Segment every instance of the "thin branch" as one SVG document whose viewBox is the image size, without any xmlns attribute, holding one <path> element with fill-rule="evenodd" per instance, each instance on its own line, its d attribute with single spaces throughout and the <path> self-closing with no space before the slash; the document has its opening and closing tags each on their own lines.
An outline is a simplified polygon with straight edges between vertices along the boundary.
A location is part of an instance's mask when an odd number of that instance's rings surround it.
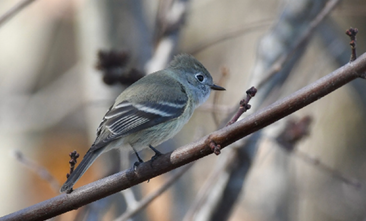
<svg viewBox="0 0 366 221">
<path fill-rule="evenodd" d="M 17 150 L 15 150 L 13 154 L 16 159 L 16 160 L 35 173 L 41 178 L 47 182 L 55 193 L 59 193 L 60 185 L 56 178 L 45 168 L 41 166 L 40 165 L 24 156 L 24 155 L 21 151 Z"/>
<path fill-rule="evenodd" d="M 261 80 L 257 86 L 259 90 L 264 83 L 265 83 L 280 70 L 281 70 L 283 66 L 286 62 L 296 50 L 302 46 L 306 40 L 310 38 L 313 33 L 315 28 L 324 20 L 335 7 L 339 2 L 339 0 L 330 0 L 325 6 L 323 10 L 313 19 L 306 30 L 300 37 L 296 39 L 296 42 L 292 48 L 288 52 L 283 54 L 279 57 L 275 63 L 273 63 L 266 73 L 264 75 L 265 77 Z"/>
<path fill-rule="evenodd" d="M 284 130 L 279 135 L 276 139 L 279 144 L 279 146 L 288 152 L 308 163 L 321 170 L 332 175 L 334 177 L 349 185 L 350 185 L 357 189 L 361 189 L 361 183 L 357 180 L 348 178 L 338 171 L 328 166 L 320 161 L 320 160 L 310 156 L 306 153 L 299 150 L 295 149 L 295 146 L 298 142 L 309 134 L 309 129 L 311 121 L 312 123 L 312 119 L 310 116 L 306 116 L 301 119 L 296 121 L 294 120 L 289 120 Z"/>
<path fill-rule="evenodd" d="M 121 192 L 121 193 L 125 199 L 127 206 L 127 211 L 130 210 L 131 210 L 135 209 L 138 205 L 138 201 L 137 201 L 134 193 L 132 189 L 133 188 L 129 188 L 127 189 L 126 189 L 122 191 Z"/>
<path fill-rule="evenodd" d="M 362 186 L 361 182 L 358 180 L 353 178 L 349 178 L 344 175 L 340 172 L 330 167 L 323 163 L 318 159 L 310 156 L 304 152 L 300 151 L 301 150 L 297 150 L 293 152 L 294 156 L 298 157 L 299 158 L 311 165 L 312 165 L 318 169 L 330 174 L 331 175 L 335 178 L 338 179 L 348 185 L 352 186 L 356 189 L 360 189 Z"/>
<path fill-rule="evenodd" d="M 234 166 L 233 163 L 237 163 L 234 161 L 237 156 L 237 151 L 227 151 L 225 157 L 221 158 L 216 164 L 213 170 L 200 188 L 196 195 L 195 199 L 191 204 L 189 209 L 184 216 L 183 221 L 187 221 L 196 220 L 197 214 L 199 211 L 203 213 L 202 210 L 205 210 L 201 207 L 209 208 L 213 208 L 213 204 L 212 197 L 216 195 L 211 193 L 216 193 L 219 191 L 216 191 L 224 186 L 223 182 L 218 183 L 216 182 L 221 181 L 220 176 L 221 175 L 220 171 L 225 170 L 229 168 Z"/>
<path fill-rule="evenodd" d="M 271 124 L 291 114 L 317 100 L 355 79 L 366 72 L 366 52 L 353 62 L 346 65 L 325 76 L 313 83 L 259 111 L 229 126 L 225 127 L 206 136 L 195 142 L 179 148 L 172 152 L 160 156 L 152 162 L 148 161 L 139 165 L 136 170 L 132 169 L 126 170 L 76 189 L 70 194 L 63 194 L 0 218 L 1 220 L 42 220 L 53 217 L 82 206 L 145 181 L 206 156 L 212 154 L 212 151 L 208 144 L 212 141 L 219 145 L 223 148 L 242 138 Z"/>
<path fill-rule="evenodd" d="M 234 123 L 239 119 L 241 115 L 251 108 L 250 104 L 249 106 L 249 101 L 250 101 L 252 97 L 254 97 L 257 92 L 257 89 L 254 87 L 252 87 L 246 91 L 247 97 L 244 99 L 240 101 L 240 106 L 238 110 L 231 120 L 225 125 L 228 126 Z"/>
<path fill-rule="evenodd" d="M 150 203 L 164 192 L 173 184 L 184 174 L 190 169 L 193 164 L 189 164 L 178 172 L 172 176 L 156 191 L 152 193 L 144 198 L 139 202 L 138 202 L 137 206 L 129 211 L 128 211 L 118 218 L 114 220 L 117 221 L 125 221 L 137 214 L 139 211 L 143 209 Z"/>
<path fill-rule="evenodd" d="M 31 3 L 35 1 L 36 0 L 23 0 L 17 4 L 12 8 L 10 9 L 2 15 L 0 17 L 0 26 L 7 22 L 10 19 L 18 13 L 27 6 L 31 4 Z"/>
</svg>

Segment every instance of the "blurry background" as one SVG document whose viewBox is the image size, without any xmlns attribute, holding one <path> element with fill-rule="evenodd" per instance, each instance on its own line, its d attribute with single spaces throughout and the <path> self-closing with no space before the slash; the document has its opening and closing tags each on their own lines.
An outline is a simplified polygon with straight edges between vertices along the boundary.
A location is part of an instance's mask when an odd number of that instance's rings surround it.
<svg viewBox="0 0 366 221">
<path fill-rule="evenodd" d="M 107 67 L 108 74 L 145 74 L 164 68 L 174 54 L 181 52 L 191 53 L 206 66 L 218 83 L 228 90 L 211 96 L 209 101 L 195 113 L 188 125 L 173 139 L 161 145 L 160 150 L 164 153 L 209 133 L 227 121 L 250 86 L 257 86 L 274 63 L 283 55 L 287 58 L 278 73 L 259 87 L 258 95 L 251 101 L 252 109 L 244 117 L 263 106 L 289 94 L 316 80 L 348 62 L 350 56 L 349 39 L 344 33 L 350 26 L 359 28 L 357 51 L 361 54 L 365 50 L 366 2 L 362 0 L 341 1 L 314 30 L 310 29 L 312 22 L 328 5 L 326 0 L 203 0 L 199 1 L 177 0 L 104 0 L 36 0 L 13 18 L 0 26 L 0 164 L 0 217 L 7 214 L 58 195 L 57 186 L 65 182 L 68 170 L 69 152 L 76 150 L 83 156 L 95 138 L 95 131 L 105 113 L 115 98 L 129 83 L 123 81 L 108 85 L 103 82 L 103 76 L 97 52 L 103 49 L 107 55 L 110 50 L 128 58 L 122 67 Z M 291 153 L 285 151 L 275 139 L 284 130 L 285 119 L 249 138 L 224 149 L 219 156 L 212 155 L 200 160 L 167 191 L 131 220 L 300 220 L 366 220 L 366 182 L 365 115 L 366 93 L 364 80 L 357 80 L 289 117 L 296 120 L 309 115 L 312 120 L 308 135 L 296 146 L 297 150 Z M 54 220 L 112 220 L 134 205 L 134 197 L 138 200 L 159 188 L 176 170 L 120 194 L 116 194 L 77 210 L 59 216 Z M 76 188 L 118 171 L 131 167 L 136 160 L 134 154 L 113 151 L 100 157 L 78 182 Z M 31 166 L 39 165 L 49 171 L 57 181 L 45 181 Z M 1 0 L 0 16 L 18 3 L 14 0 Z M 152 152 L 148 150 L 141 153 L 145 160 L 150 159 Z M 309 29 L 312 37 L 303 37 Z M 20 152 L 25 158 L 19 160 Z"/>
</svg>

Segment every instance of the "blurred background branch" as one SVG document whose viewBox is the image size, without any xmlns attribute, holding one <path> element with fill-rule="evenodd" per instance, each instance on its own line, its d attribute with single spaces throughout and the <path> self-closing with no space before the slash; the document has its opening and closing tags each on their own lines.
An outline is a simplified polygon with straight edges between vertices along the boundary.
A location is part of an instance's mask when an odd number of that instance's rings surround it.
<svg viewBox="0 0 366 221">
<path fill-rule="evenodd" d="M 246 136 L 263 128 L 293 113 L 327 95 L 331 93 L 353 80 L 363 75 L 366 71 L 366 52 L 355 61 L 342 67 L 286 97 L 277 101 L 242 120 L 234 123 L 212 133 L 204 137 L 193 143 L 183 146 L 172 152 L 164 154 L 153 160 L 141 164 L 136 168 L 133 167 L 129 169 L 74 190 L 71 194 L 64 194 L 42 202 L 3 217 L 0 220 L 42 220 L 56 216 L 89 203 L 105 197 L 117 192 L 128 188 L 162 174 L 204 157 L 213 153 L 210 144 L 214 143 L 224 148 Z"/>
<path fill-rule="evenodd" d="M 36 173 L 32 173 L 8 155 L 15 150 L 21 151 L 22 155 L 48 171 L 58 183 L 64 182 L 68 168 L 69 152 L 77 150 L 82 156 L 95 138 L 95 130 L 114 99 L 124 88 L 139 78 L 165 66 L 174 55 L 180 52 L 193 53 L 209 70 L 217 83 L 224 81 L 227 92 L 213 96 L 196 113 L 179 135 L 158 147 L 163 152 L 169 152 L 196 139 L 216 129 L 220 122 L 227 122 L 250 86 L 258 86 L 259 92 L 251 102 L 252 107 L 244 117 L 318 79 L 323 75 L 349 62 L 350 54 L 349 40 L 344 33 L 351 25 L 359 28 L 357 51 L 365 51 L 363 31 L 366 4 L 360 0 L 337 1 L 333 0 L 239 0 L 220 1 L 216 0 L 195 1 L 179 0 L 62 1 L 24 1 L 2 0 L 0 4 L 0 160 L 3 164 L 0 169 L 4 181 L 0 183 L 0 216 L 4 215 L 52 197 L 56 194 L 49 182 L 43 182 Z M 166 191 L 133 217 L 132 220 L 181 220 L 188 217 L 198 220 L 220 219 L 237 220 L 330 220 L 363 220 L 366 216 L 366 189 L 354 187 L 365 182 L 365 124 L 366 88 L 362 79 L 356 79 L 338 91 L 316 103 L 295 113 L 292 119 L 301 119 L 305 116 L 311 116 L 312 122 L 309 135 L 299 141 L 291 154 L 278 147 L 277 137 L 287 124 L 285 119 L 223 150 L 219 156 L 201 159 Z M 166 174 L 132 188 L 122 194 L 115 194 L 79 209 L 59 216 L 57 220 L 112 220 L 120 216 L 166 183 L 172 174 Z M 83 185 L 131 167 L 130 153 L 112 151 L 100 158 L 77 185 Z M 140 155 L 149 160 L 150 151 L 143 151 Z"/>
<path fill-rule="evenodd" d="M 27 7 L 27 6 L 35 1 L 36 0 L 22 0 L 10 9 L 4 13 L 5 14 L 0 15 L 0 27 L 10 19 L 18 13 L 23 9 Z"/>
</svg>

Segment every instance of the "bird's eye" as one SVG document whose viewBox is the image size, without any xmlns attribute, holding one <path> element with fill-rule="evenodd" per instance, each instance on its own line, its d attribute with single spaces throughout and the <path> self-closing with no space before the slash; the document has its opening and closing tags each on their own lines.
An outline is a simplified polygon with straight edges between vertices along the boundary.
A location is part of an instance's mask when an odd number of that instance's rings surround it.
<svg viewBox="0 0 366 221">
<path fill-rule="evenodd" d="M 203 82 L 204 78 L 205 77 L 201 74 L 196 74 L 195 76 L 198 81 Z"/>
</svg>

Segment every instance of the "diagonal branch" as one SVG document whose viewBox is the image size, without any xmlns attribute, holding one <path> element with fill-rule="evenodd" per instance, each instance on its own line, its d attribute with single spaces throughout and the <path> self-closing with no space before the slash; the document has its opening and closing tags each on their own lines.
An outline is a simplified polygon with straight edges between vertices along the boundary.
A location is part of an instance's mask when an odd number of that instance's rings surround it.
<svg viewBox="0 0 366 221">
<path fill-rule="evenodd" d="M 312 35 L 314 31 L 318 26 L 333 10 L 337 5 L 339 2 L 339 0 L 330 0 L 326 5 L 323 10 L 321 10 L 319 14 L 310 22 L 308 27 L 302 35 L 297 39 L 295 43 L 288 52 L 283 54 L 277 59 L 275 63 L 273 63 L 266 73 L 264 75 L 265 77 L 258 83 L 257 88 L 261 89 L 259 88 L 264 84 L 271 78 L 278 73 L 278 71 L 282 69 L 286 62 L 290 59 L 294 52 L 298 50 Z"/>
<path fill-rule="evenodd" d="M 149 202 L 150 203 L 159 196 L 171 186 L 184 174 L 191 168 L 193 164 L 189 164 L 178 172 L 172 176 L 156 191 L 152 193 L 144 198 L 139 202 L 138 202 L 137 206 L 129 211 L 126 212 L 116 219 L 113 221 L 123 221 L 128 220 L 135 215 L 141 210 L 148 206 Z"/>
<path fill-rule="evenodd" d="M 22 0 L 5 13 L 4 14 L 0 16 L 0 26 L 3 25 L 3 24 L 14 16 L 27 6 L 31 4 L 31 3 L 35 1 L 36 0 Z"/>
<path fill-rule="evenodd" d="M 280 100 L 265 108 L 264 108 L 240 121 L 212 133 L 195 142 L 179 148 L 172 152 L 163 155 L 151 162 L 142 163 L 136 170 L 131 169 L 126 170 L 76 189 L 72 194 L 63 194 L 3 217 L 0 220 L 44 220 L 78 208 L 89 203 L 140 183 L 206 156 L 212 154 L 212 150 L 209 146 L 209 142 L 214 142 L 223 148 L 236 141 L 284 117 L 293 113 L 337 89 L 360 76 L 366 72 L 366 52 L 356 60 L 338 69 L 330 74 L 303 88 L 289 96 Z"/>
</svg>

